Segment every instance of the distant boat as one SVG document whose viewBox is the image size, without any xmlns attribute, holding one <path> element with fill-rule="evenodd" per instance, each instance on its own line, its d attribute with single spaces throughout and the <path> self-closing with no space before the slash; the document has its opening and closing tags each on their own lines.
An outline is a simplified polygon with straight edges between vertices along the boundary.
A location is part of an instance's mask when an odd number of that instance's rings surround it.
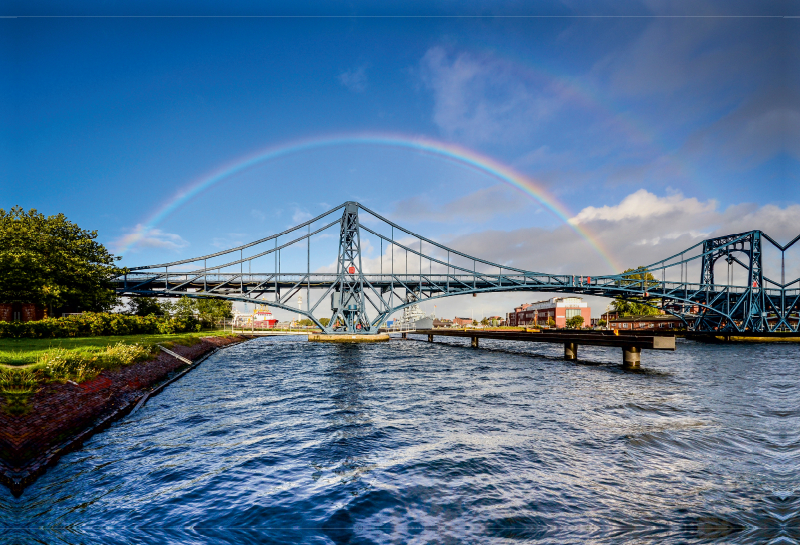
<svg viewBox="0 0 800 545">
<path fill-rule="evenodd" d="M 433 329 L 433 315 L 426 315 L 420 308 L 418 304 L 414 304 L 404 308 L 402 318 L 394 322 L 391 326 L 403 329 Z"/>
</svg>

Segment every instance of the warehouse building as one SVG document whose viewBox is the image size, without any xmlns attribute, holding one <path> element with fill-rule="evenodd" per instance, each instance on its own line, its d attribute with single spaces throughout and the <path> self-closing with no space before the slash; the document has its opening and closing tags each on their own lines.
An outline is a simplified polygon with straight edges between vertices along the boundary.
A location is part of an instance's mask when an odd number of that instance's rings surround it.
<svg viewBox="0 0 800 545">
<path fill-rule="evenodd" d="M 546 326 L 551 317 L 557 328 L 565 328 L 567 320 L 575 316 L 582 316 L 584 320 L 584 325 L 588 326 L 591 322 L 591 307 L 580 297 L 555 297 L 548 300 L 523 304 L 515 308 L 513 312 L 507 314 L 506 323 L 510 326 Z"/>
</svg>

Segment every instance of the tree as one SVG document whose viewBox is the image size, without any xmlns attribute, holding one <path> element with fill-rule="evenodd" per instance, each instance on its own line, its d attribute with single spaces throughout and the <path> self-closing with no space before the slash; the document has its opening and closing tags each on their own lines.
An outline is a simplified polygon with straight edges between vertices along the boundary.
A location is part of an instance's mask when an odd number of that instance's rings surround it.
<svg viewBox="0 0 800 545">
<path fill-rule="evenodd" d="M 610 306 L 622 317 L 631 316 L 642 316 L 659 314 L 659 310 L 646 304 L 644 298 L 627 296 L 624 298 L 621 296 L 617 296 Z M 630 286 L 645 291 L 650 287 L 657 285 L 658 283 L 654 276 L 643 267 L 627 269 L 623 272 L 623 279 L 620 283 L 621 286 Z"/>
<path fill-rule="evenodd" d="M 207 324 L 213 324 L 225 320 L 233 319 L 233 302 L 225 299 L 207 298 L 195 299 L 195 308 L 201 321 Z"/>
<path fill-rule="evenodd" d="M 33 209 L 26 212 L 21 206 L 14 206 L 7 212 L 0 208 L 0 303 L 33 303 L 43 306 L 50 316 L 57 309 L 65 306 L 94 311 L 111 310 L 118 302 L 109 280 L 125 271 L 113 265 L 119 258 L 114 256 L 101 244 L 96 241 L 97 232 L 82 229 L 70 221 L 62 214 L 47 217 Z"/>
<path fill-rule="evenodd" d="M 308 319 L 302 319 L 296 323 L 300 326 L 306 326 L 306 327 L 315 325 L 312 320 Z"/>
<path fill-rule="evenodd" d="M 156 297 L 132 297 L 128 302 L 127 313 L 139 316 L 158 315 L 162 315 L 162 310 Z"/>
<path fill-rule="evenodd" d="M 319 321 L 323 326 L 327 327 L 330 322 L 330 319 L 328 318 L 320 318 Z"/>
<path fill-rule="evenodd" d="M 607 324 L 606 320 L 600 319 L 598 322 L 598 326 L 603 327 L 605 327 Z"/>
<path fill-rule="evenodd" d="M 566 327 L 570 329 L 580 329 L 583 327 L 584 319 L 582 315 L 576 315 L 566 320 Z"/>
<path fill-rule="evenodd" d="M 179 318 L 187 318 L 195 316 L 196 307 L 195 300 L 186 296 L 181 296 L 174 304 L 173 316 Z"/>
<path fill-rule="evenodd" d="M 489 324 L 489 322 L 488 318 L 484 317 L 481 321 L 481 325 L 486 326 L 490 325 Z"/>
<path fill-rule="evenodd" d="M 555 327 L 555 320 L 551 317 L 549 317 L 547 321 L 547 325 L 550 327 Z"/>
</svg>

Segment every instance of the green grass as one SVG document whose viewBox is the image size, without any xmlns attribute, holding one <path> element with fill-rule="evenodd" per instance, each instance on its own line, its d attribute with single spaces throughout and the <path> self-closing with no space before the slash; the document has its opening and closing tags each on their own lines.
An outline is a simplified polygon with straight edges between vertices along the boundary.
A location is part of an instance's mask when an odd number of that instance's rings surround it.
<svg viewBox="0 0 800 545">
<path fill-rule="evenodd" d="M 170 345 L 178 344 L 188 346 L 195 344 L 202 337 L 227 335 L 224 331 L 217 330 L 175 334 L 131 335 L 49 339 L 0 339 L 0 369 L 17 368 L 24 367 L 30 370 L 35 370 L 43 366 L 38 362 L 55 350 L 64 350 L 76 357 L 91 359 L 106 351 L 108 347 L 121 343 L 128 344 L 137 344 L 147 347 L 152 347 L 157 344 Z"/>
</svg>

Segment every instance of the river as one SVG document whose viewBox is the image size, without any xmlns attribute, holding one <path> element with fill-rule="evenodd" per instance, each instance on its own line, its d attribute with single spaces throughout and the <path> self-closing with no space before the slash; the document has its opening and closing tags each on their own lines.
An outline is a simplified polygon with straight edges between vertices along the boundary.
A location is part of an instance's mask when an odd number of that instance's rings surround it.
<svg viewBox="0 0 800 545">
<path fill-rule="evenodd" d="M 456 339 L 433 343 L 400 340 L 378 344 L 334 345 L 293 338 L 261 338 L 220 351 L 148 403 L 63 458 L 17 499 L 0 486 L 0 542 L 22 543 L 518 543 L 526 540 L 542 543 L 685 543 L 689 542 L 800 543 L 800 390 L 797 377 L 800 344 L 706 345 L 679 339 L 677 352 L 642 352 L 642 372 L 622 371 L 620 349 L 581 347 L 577 364 L 562 360 L 563 346 L 484 340 L 477 350 Z"/>
</svg>

